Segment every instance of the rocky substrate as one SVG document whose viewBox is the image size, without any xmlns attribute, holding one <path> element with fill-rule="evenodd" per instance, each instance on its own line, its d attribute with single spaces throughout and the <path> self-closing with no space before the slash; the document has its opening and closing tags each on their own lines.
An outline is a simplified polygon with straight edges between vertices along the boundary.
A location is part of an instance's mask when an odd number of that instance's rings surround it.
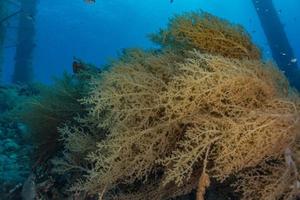
<svg viewBox="0 0 300 200">
<path fill-rule="evenodd" d="M 9 195 L 19 188 L 26 179 L 30 173 L 30 158 L 32 147 L 27 141 L 26 134 L 24 130 L 24 126 L 20 124 L 10 123 L 1 123 L 0 126 L 0 199 L 7 199 Z"/>
</svg>

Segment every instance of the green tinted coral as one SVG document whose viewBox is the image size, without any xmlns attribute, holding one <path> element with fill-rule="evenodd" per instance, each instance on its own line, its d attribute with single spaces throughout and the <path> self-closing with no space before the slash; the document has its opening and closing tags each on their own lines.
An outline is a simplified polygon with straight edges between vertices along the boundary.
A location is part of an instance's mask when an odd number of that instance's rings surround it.
<svg viewBox="0 0 300 200">
<path fill-rule="evenodd" d="M 84 113 L 84 109 L 78 100 L 82 98 L 85 93 L 84 84 L 76 77 L 65 73 L 61 79 L 55 79 L 54 84 L 50 86 L 42 85 L 39 86 L 39 94 L 31 97 L 23 105 L 23 109 L 19 112 L 22 123 L 23 122 L 27 125 L 34 141 L 34 142 L 38 148 L 38 157 L 39 161 L 46 159 L 52 155 L 60 146 L 58 130 L 58 127 L 71 120 L 78 114 Z"/>
</svg>

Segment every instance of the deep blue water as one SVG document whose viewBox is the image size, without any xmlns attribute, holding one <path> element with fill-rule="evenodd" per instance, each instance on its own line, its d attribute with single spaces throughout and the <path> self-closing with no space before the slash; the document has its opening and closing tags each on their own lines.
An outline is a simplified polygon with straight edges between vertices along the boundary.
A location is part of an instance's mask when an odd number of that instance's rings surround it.
<svg viewBox="0 0 300 200">
<path fill-rule="evenodd" d="M 264 34 L 253 6 L 251 0 L 176 0 L 172 3 L 168 0 L 112 0 L 110 1 L 98 0 L 93 4 L 88 4 L 81 0 L 40 0 L 38 4 L 37 13 L 35 18 L 36 34 L 35 40 L 36 44 L 33 59 L 34 77 L 36 81 L 41 81 L 47 83 L 51 82 L 52 76 L 60 76 L 63 71 L 70 71 L 72 61 L 74 56 L 78 57 L 88 62 L 99 65 L 116 56 L 123 48 L 132 47 L 153 47 L 153 44 L 147 39 L 147 34 L 157 31 L 161 27 L 166 26 L 168 19 L 175 14 L 189 11 L 204 10 L 244 26 L 252 36 L 255 42 L 263 50 L 265 58 L 270 58 L 271 56 Z M 300 17 L 299 11 L 300 7 L 300 1 L 296 0 L 273 0 L 296 56 L 299 61 L 300 55 L 300 27 L 299 23 Z M 5 49 L 5 56 L 2 78 L 5 83 L 9 82 L 13 71 L 15 48 L 11 47 Z M 8 30 L 6 46 L 9 46 L 15 42 L 16 31 L 13 27 Z"/>
</svg>

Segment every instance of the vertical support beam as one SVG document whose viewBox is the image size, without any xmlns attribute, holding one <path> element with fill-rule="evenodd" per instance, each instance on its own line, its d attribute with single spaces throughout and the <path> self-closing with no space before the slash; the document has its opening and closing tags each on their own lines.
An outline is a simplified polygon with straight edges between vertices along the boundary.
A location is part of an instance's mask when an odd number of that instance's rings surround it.
<svg viewBox="0 0 300 200">
<path fill-rule="evenodd" d="M 0 83 L 1 81 L 2 75 L 3 53 L 3 47 L 5 35 L 5 30 L 4 23 L 2 22 L 0 22 Z M 3 19 L 5 16 L 5 3 L 4 1 L 0 1 L 0 19 Z"/>
<path fill-rule="evenodd" d="M 271 50 L 272 56 L 275 61 L 280 69 L 284 71 L 289 80 L 291 85 L 295 87 L 300 91 L 300 75 L 298 66 L 295 57 L 293 50 L 290 45 L 282 24 L 275 8 L 273 4 L 272 0 L 252 0 L 254 6 L 259 18 L 270 48 Z"/>
<path fill-rule="evenodd" d="M 34 39 L 35 37 L 35 22 L 34 20 L 36 13 L 37 0 L 21 0 L 21 9 L 22 11 L 19 16 L 19 25 L 17 33 L 17 45 L 15 58 L 15 62 L 14 73 L 12 79 L 13 83 L 30 83 L 33 77 L 32 60 L 33 53 L 35 45 Z"/>
</svg>

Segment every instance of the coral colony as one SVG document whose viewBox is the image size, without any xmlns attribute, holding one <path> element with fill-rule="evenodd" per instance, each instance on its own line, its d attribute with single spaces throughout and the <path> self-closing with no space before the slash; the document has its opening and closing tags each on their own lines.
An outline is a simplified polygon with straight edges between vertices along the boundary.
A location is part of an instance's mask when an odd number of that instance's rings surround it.
<svg viewBox="0 0 300 200">
<path fill-rule="evenodd" d="M 107 64 L 106 69 L 101 71 L 93 66 L 77 61 L 74 75 L 66 75 L 56 81 L 53 86 L 39 88 L 39 93 L 28 97 L 19 116 L 34 136 L 36 147 L 36 159 L 33 171 L 36 175 L 36 185 L 31 184 L 29 188 L 42 199 L 51 193 L 51 199 L 65 199 L 69 197 L 80 199 L 156 200 L 176 198 L 185 195 L 193 195 L 198 200 L 202 200 L 217 185 L 226 185 L 230 194 L 243 200 L 280 199 L 295 199 L 299 192 L 299 168 L 300 128 L 299 119 L 300 101 L 299 94 L 291 88 L 285 76 L 273 63 L 263 60 L 259 48 L 254 44 L 246 31 L 241 27 L 207 13 L 194 12 L 175 16 L 170 21 L 167 27 L 149 36 L 152 41 L 159 45 L 159 49 L 126 49 L 119 58 Z M 44 169 L 44 176 L 39 176 L 40 169 Z"/>
</svg>

